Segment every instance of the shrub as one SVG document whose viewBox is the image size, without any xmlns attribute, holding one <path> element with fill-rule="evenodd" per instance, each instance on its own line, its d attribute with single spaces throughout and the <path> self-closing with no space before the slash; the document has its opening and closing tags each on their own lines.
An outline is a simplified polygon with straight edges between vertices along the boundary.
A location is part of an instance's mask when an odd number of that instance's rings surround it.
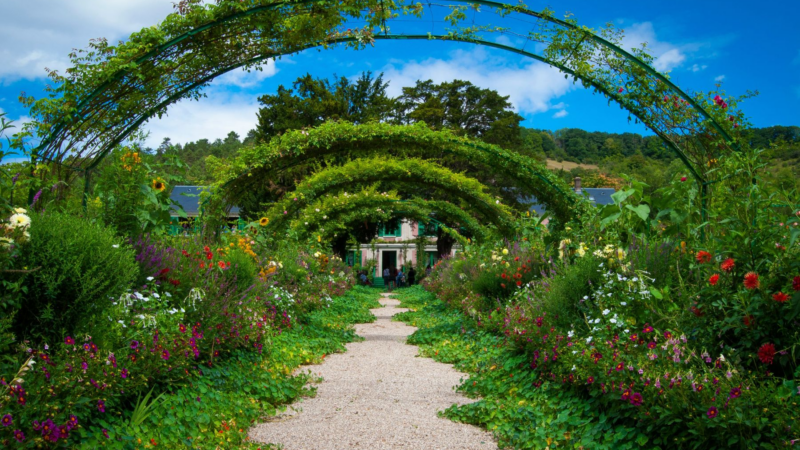
<svg viewBox="0 0 800 450">
<path fill-rule="evenodd" d="M 106 320 L 104 312 L 111 302 L 127 289 L 139 273 L 132 250 L 118 239 L 112 230 L 101 225 L 87 222 L 78 217 L 57 213 L 34 216 L 30 230 L 31 240 L 23 257 L 23 266 L 38 270 L 28 275 L 24 281 L 26 289 L 20 311 L 16 316 L 14 329 L 20 337 L 39 337 L 54 342 L 66 333 L 77 334 L 90 332 L 97 320 Z"/>
<path fill-rule="evenodd" d="M 597 269 L 598 261 L 593 257 L 588 255 L 582 258 L 576 258 L 572 264 L 562 266 L 559 275 L 550 280 L 549 291 L 544 295 L 543 306 L 549 318 L 559 324 L 568 327 L 571 323 L 581 322 L 582 318 L 579 311 L 581 300 L 592 292 L 592 283 L 596 286 L 600 283 L 600 275 Z"/>
</svg>

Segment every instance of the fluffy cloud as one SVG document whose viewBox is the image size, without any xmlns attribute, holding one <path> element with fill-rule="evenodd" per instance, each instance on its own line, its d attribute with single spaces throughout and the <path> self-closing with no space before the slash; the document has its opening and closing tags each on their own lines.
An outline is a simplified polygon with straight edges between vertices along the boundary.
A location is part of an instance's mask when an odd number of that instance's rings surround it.
<svg viewBox="0 0 800 450">
<path fill-rule="evenodd" d="M 646 42 L 646 51 L 655 58 L 653 65 L 659 71 L 669 71 L 681 66 L 687 60 L 687 54 L 696 48 L 696 44 L 681 45 L 681 46 L 658 40 L 652 22 L 643 22 L 634 24 L 625 29 L 625 34 L 622 40 L 622 46 L 628 49 L 639 48 Z M 706 67 L 695 65 L 689 70 L 698 71 Z"/>
<path fill-rule="evenodd" d="M 720 75 L 714 78 L 714 80 L 718 82 L 722 82 L 725 78 L 727 76 L 723 75 Z"/>
<path fill-rule="evenodd" d="M 215 79 L 214 82 L 221 85 L 235 86 L 241 88 L 248 88 L 256 86 L 266 79 L 273 76 L 278 72 L 274 60 L 270 60 L 260 68 L 262 70 L 252 70 L 248 72 L 244 70 L 238 70 L 229 72 Z"/>
<path fill-rule="evenodd" d="M 430 58 L 422 61 L 394 61 L 383 67 L 384 79 L 390 81 L 388 93 L 394 96 L 400 95 L 402 86 L 413 86 L 417 80 L 432 80 L 437 83 L 458 79 L 467 80 L 480 87 L 497 90 L 501 95 L 510 96 L 509 100 L 519 113 L 540 113 L 554 108 L 551 101 L 565 94 L 573 88 L 571 82 L 565 79 L 561 72 L 545 64 L 534 61 L 525 61 L 521 63 L 514 63 L 505 58 L 496 56 L 485 49 L 478 48 L 468 51 L 458 50 L 451 53 L 447 59 Z"/>
<path fill-rule="evenodd" d="M 159 146 L 165 137 L 169 137 L 173 143 L 184 143 L 203 138 L 211 140 L 224 139 L 230 131 L 234 131 L 243 139 L 249 131 L 254 128 L 257 120 L 256 116 L 259 106 L 257 99 L 253 95 L 243 94 L 233 94 L 221 89 L 207 89 L 207 97 L 199 101 L 183 100 L 173 105 L 161 119 L 155 117 L 145 124 L 142 128 L 150 133 L 145 142 L 147 146 L 155 148 Z"/>
<path fill-rule="evenodd" d="M 553 117 L 553 118 L 557 118 L 555 119 L 566 117 L 568 114 L 569 113 L 565 110 L 560 110 L 554 114 Z"/>
<path fill-rule="evenodd" d="M 111 42 L 117 41 L 144 27 L 156 24 L 173 11 L 173 0 L 85 0 L 75 1 L 53 0 L 37 0 L 18 2 L 5 2 L 0 19 L 0 42 L 11 43 L 0 48 L 0 80 L 7 82 L 22 78 L 32 79 L 46 76 L 44 67 L 61 71 L 69 66 L 68 54 L 75 48 L 84 48 L 92 38 L 106 37 Z"/>
</svg>

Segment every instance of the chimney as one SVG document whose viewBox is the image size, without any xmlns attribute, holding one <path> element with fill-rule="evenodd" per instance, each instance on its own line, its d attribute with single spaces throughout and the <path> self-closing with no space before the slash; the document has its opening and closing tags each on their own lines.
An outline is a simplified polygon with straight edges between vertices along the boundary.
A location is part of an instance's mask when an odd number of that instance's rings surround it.
<svg viewBox="0 0 800 450">
<path fill-rule="evenodd" d="M 575 177 L 574 182 L 574 191 L 579 194 L 581 193 L 581 178 L 579 177 Z"/>
</svg>

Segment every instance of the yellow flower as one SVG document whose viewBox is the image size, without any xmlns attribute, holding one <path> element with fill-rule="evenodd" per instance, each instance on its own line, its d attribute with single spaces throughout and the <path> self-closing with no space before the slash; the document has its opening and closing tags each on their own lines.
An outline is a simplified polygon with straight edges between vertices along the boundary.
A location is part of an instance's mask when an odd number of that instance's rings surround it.
<svg viewBox="0 0 800 450">
<path fill-rule="evenodd" d="M 267 217 L 262 217 L 259 221 L 259 225 L 262 226 L 266 226 L 269 222 L 269 218 Z"/>
<path fill-rule="evenodd" d="M 159 192 L 163 192 L 166 188 L 166 186 L 162 179 L 154 179 L 152 183 L 152 185 L 153 189 Z"/>
<path fill-rule="evenodd" d="M 507 255 L 509 253 L 507 248 L 504 248 L 502 251 L 503 255 Z"/>
</svg>

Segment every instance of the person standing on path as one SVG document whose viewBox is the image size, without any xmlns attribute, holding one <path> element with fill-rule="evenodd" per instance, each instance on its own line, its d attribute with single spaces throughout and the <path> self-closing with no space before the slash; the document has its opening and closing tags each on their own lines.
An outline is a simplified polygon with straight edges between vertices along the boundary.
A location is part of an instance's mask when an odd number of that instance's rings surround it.
<svg viewBox="0 0 800 450">
<path fill-rule="evenodd" d="M 410 266 L 408 272 L 407 276 L 408 280 L 408 284 L 409 286 L 413 286 L 415 280 L 416 272 L 413 267 L 414 266 Z"/>
<path fill-rule="evenodd" d="M 390 268 L 390 281 L 393 285 L 393 287 L 397 287 L 396 281 L 398 272 L 397 268 L 393 266 L 393 267 Z"/>
<path fill-rule="evenodd" d="M 385 267 L 383 271 L 383 277 L 384 285 L 386 289 L 391 290 L 390 281 L 390 277 L 391 273 L 389 267 Z"/>
</svg>

